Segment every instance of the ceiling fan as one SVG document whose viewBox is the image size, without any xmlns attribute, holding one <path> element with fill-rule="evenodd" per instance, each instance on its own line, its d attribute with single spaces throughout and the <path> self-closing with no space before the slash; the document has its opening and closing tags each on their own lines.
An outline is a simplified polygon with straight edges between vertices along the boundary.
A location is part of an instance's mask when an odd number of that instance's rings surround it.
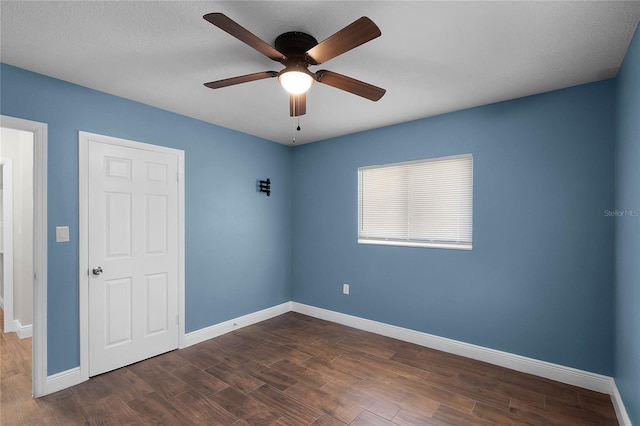
<svg viewBox="0 0 640 426">
<path fill-rule="evenodd" d="M 282 86 L 289 92 L 291 117 L 306 114 L 306 93 L 314 81 L 337 88 L 373 101 L 378 101 L 387 90 L 329 70 L 310 71 L 307 67 L 321 64 L 380 36 L 381 32 L 374 22 L 365 16 L 360 18 L 320 43 L 312 35 L 295 31 L 283 33 L 276 38 L 274 47 L 264 41 L 222 13 L 210 13 L 203 16 L 204 19 L 248 45 L 269 58 L 286 66 L 282 71 L 264 71 L 205 83 L 206 87 L 215 89 L 268 78 L 277 77 Z"/>
</svg>

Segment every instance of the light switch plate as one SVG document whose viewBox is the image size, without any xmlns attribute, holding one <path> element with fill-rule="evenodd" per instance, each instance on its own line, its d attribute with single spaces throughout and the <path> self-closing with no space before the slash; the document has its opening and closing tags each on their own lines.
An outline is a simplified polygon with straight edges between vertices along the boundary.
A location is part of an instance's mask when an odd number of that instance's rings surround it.
<svg viewBox="0 0 640 426">
<path fill-rule="evenodd" d="M 63 226 L 59 227 L 56 227 L 56 242 L 69 242 L 69 227 L 67 226 Z"/>
</svg>

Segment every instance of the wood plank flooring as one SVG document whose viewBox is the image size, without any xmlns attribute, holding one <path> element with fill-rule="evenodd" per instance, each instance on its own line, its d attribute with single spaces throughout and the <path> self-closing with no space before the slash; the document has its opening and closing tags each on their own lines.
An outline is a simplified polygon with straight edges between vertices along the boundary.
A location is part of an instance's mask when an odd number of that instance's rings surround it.
<svg viewBox="0 0 640 426">
<path fill-rule="evenodd" d="M 1 338 L 0 425 L 127 425 L 150 424 L 177 425 L 346 425 L 618 425 L 609 396 L 418 346 L 291 312 L 187 348 L 175 351 L 95 377 L 82 384 L 39 399 L 30 398 L 30 339 L 20 340 L 12 333 Z"/>
</svg>

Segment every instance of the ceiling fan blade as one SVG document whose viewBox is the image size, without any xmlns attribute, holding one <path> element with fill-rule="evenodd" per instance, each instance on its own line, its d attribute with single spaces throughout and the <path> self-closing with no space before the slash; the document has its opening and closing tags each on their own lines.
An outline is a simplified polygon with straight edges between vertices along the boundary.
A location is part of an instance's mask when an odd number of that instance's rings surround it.
<svg viewBox="0 0 640 426">
<path fill-rule="evenodd" d="M 299 116 L 306 114 L 306 93 L 296 95 L 292 94 L 289 95 L 290 103 L 290 116 L 294 117 Z"/>
<path fill-rule="evenodd" d="M 286 56 L 264 41 L 222 13 L 210 13 L 203 16 L 204 19 L 241 41 L 273 60 L 283 63 L 286 60 Z"/>
<path fill-rule="evenodd" d="M 320 70 L 315 73 L 315 77 L 318 82 L 337 88 L 373 101 L 378 101 L 386 93 L 385 89 L 372 85 L 344 75 L 330 71 L 324 70 Z"/>
<path fill-rule="evenodd" d="M 203 84 L 207 87 L 212 89 L 216 89 L 229 86 L 253 81 L 274 77 L 278 76 L 278 72 L 272 71 L 266 71 L 250 74 L 224 79 L 211 82 Z"/>
<path fill-rule="evenodd" d="M 380 36 L 381 32 L 377 25 L 367 17 L 361 17 L 333 35 L 318 44 L 306 52 L 307 59 L 311 65 L 317 65 L 325 62 L 369 41 Z"/>
</svg>

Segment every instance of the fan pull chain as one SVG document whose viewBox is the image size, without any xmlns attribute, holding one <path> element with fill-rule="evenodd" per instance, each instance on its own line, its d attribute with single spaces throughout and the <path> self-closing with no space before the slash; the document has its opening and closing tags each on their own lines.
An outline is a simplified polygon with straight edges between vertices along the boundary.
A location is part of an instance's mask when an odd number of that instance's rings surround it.
<svg viewBox="0 0 640 426">
<path fill-rule="evenodd" d="M 301 131 L 300 120 L 300 116 L 297 116 L 297 127 L 294 129 L 299 132 Z M 296 144 L 295 131 L 292 130 L 292 144 Z M 295 120 L 294 122 L 294 126 L 296 124 Z"/>
<path fill-rule="evenodd" d="M 296 143 L 295 134 L 295 130 L 293 126 L 292 127 L 292 144 L 295 144 Z M 295 126 L 295 119 L 293 123 Z"/>
</svg>

